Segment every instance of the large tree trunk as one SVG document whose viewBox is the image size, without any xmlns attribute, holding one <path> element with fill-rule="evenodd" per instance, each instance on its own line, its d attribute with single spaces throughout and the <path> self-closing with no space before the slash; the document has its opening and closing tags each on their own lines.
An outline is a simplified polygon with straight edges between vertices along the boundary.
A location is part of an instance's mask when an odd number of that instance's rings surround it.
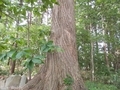
<svg viewBox="0 0 120 90">
<path fill-rule="evenodd" d="M 54 44 L 62 48 L 64 50 L 61 52 L 56 52 L 48 53 L 47 58 L 44 65 L 42 67 L 39 73 L 29 82 L 28 83 L 22 90 L 67 90 L 68 87 L 72 89 L 68 89 L 71 90 L 85 90 L 85 89 L 82 78 L 81 79 L 79 68 L 77 55 L 76 46 L 75 30 L 75 26 L 74 9 L 74 0 L 58 0 L 59 4 L 60 5 L 55 5 L 52 12 L 52 24 L 51 39 L 53 40 Z M 73 79 L 73 83 L 70 86 L 65 84 L 65 77 L 66 79 L 68 75 L 69 76 Z"/>
</svg>

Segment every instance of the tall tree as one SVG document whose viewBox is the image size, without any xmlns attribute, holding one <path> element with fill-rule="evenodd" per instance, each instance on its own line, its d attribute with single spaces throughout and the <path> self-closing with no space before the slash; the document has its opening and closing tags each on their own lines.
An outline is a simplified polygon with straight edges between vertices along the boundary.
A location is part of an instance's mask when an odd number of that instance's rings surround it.
<svg viewBox="0 0 120 90">
<path fill-rule="evenodd" d="M 29 82 L 25 86 L 22 90 L 85 90 L 85 89 L 82 78 L 81 79 L 79 68 L 77 54 L 76 47 L 76 43 L 75 26 L 74 9 L 74 0 L 58 0 L 59 5 L 55 5 L 52 11 L 52 24 L 51 39 L 55 45 L 56 45 L 62 48 L 64 50 L 60 52 L 58 52 L 54 51 L 47 54 L 47 59 L 46 57 L 45 63 L 42 67 L 39 73 Z"/>
</svg>

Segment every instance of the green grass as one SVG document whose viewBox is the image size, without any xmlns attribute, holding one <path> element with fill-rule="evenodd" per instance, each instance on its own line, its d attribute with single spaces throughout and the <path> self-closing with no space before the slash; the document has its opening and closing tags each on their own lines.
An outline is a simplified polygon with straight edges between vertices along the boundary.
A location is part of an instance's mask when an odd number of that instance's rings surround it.
<svg viewBox="0 0 120 90">
<path fill-rule="evenodd" d="M 96 82 L 86 81 L 85 84 L 87 88 L 87 90 L 118 90 L 116 86 L 112 85 L 109 85 Z"/>
</svg>

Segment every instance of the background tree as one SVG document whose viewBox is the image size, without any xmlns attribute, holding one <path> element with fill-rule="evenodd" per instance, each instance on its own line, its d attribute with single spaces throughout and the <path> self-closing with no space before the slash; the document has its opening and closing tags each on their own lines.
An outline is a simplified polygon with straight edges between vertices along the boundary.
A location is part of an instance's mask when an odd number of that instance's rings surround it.
<svg viewBox="0 0 120 90">
<path fill-rule="evenodd" d="M 94 72 L 95 78 L 99 81 L 104 81 L 102 78 L 104 78 L 106 83 L 106 81 L 113 81 L 114 80 L 110 80 L 111 79 L 113 79 L 115 73 L 114 70 L 116 71 L 116 66 L 115 62 L 118 60 L 115 54 L 116 51 L 114 47 L 119 48 L 119 43 L 120 39 L 116 38 L 116 36 L 119 37 L 119 26 L 117 26 L 119 23 L 119 10 L 118 3 L 120 3 L 116 0 L 90 0 L 92 1 L 86 0 L 88 1 L 80 0 L 82 1 L 77 0 L 76 7 L 76 16 L 77 24 L 76 22 L 77 32 L 77 43 L 79 50 L 79 54 L 80 66 L 83 70 L 87 70 L 88 74 L 91 69 L 92 71 L 94 66 L 95 74 Z M 89 57 L 93 55 L 93 58 L 94 64 L 91 64 L 91 57 Z M 93 47 L 92 47 L 90 47 L 91 43 L 90 45 L 91 40 L 93 44 Z M 93 52 L 91 52 L 89 51 L 93 48 Z M 117 70 L 118 72 L 120 71 L 118 70 Z M 88 78 L 90 78 L 89 76 Z M 92 76 L 92 73 L 91 74 Z"/>
</svg>

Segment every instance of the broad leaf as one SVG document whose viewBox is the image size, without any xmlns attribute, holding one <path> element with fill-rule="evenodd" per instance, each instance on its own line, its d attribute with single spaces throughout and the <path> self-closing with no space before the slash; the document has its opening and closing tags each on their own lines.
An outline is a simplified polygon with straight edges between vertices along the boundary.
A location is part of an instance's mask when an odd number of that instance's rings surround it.
<svg viewBox="0 0 120 90">
<path fill-rule="evenodd" d="M 0 60 L 6 60 L 7 59 L 7 55 L 8 54 L 4 53 L 0 55 Z"/>
<path fill-rule="evenodd" d="M 32 70 L 34 66 L 34 62 L 33 64 L 32 60 L 28 63 L 27 64 L 27 68 L 31 70 Z"/>
<path fill-rule="evenodd" d="M 43 60 L 45 57 L 41 55 L 37 55 L 33 57 L 36 58 Z"/>
<path fill-rule="evenodd" d="M 11 51 L 7 52 L 7 57 L 12 57 L 16 51 L 17 50 L 9 50 Z"/>
<path fill-rule="evenodd" d="M 23 51 L 21 51 L 17 53 L 16 58 L 17 59 L 23 58 L 21 57 L 26 53 Z"/>
<path fill-rule="evenodd" d="M 42 62 L 43 61 L 38 58 L 34 58 L 33 57 L 32 62 L 36 64 L 41 64 Z"/>
</svg>

